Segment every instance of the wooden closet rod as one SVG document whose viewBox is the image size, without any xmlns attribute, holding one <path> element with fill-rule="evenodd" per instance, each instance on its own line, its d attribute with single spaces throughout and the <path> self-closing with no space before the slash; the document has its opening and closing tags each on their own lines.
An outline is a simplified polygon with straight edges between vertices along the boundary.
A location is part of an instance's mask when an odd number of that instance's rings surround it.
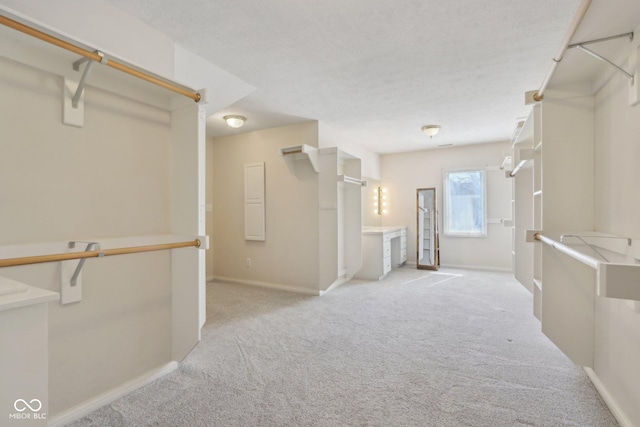
<svg viewBox="0 0 640 427">
<path fill-rule="evenodd" d="M 197 239 L 192 241 L 174 243 L 150 245 L 134 247 L 80 252 L 54 254 L 39 256 L 23 257 L 0 260 L 0 267 L 5 267 L 25 265 L 70 260 L 98 257 L 127 254 L 154 251 L 190 247 L 194 247 L 199 248 L 201 244 L 201 240 Z"/>
<path fill-rule="evenodd" d="M 92 52 L 50 35 L 4 16 L 0 16 L 0 23 L 23 33 L 72 52 L 97 62 L 101 62 L 106 65 L 136 77 L 190 98 L 197 102 L 201 101 L 201 95 L 196 92 L 190 91 L 125 65 L 111 59 L 106 59 L 100 56 L 98 53 Z"/>
</svg>

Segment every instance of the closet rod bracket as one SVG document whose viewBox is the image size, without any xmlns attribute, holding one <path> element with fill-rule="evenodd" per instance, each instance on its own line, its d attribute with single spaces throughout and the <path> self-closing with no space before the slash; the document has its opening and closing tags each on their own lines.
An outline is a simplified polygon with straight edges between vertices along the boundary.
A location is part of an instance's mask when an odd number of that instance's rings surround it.
<svg viewBox="0 0 640 427">
<path fill-rule="evenodd" d="M 72 99 L 72 107 L 77 110 L 78 104 L 88 77 L 95 62 L 97 62 L 93 60 L 85 57 L 78 60 L 73 63 L 73 69 L 78 72 L 82 63 L 87 62 L 83 73 L 81 78 L 79 82 L 75 93 Z M 100 61 L 101 64 L 106 64 L 108 60 L 103 53 L 99 51 L 93 52 L 101 58 Z"/>
<path fill-rule="evenodd" d="M 85 252 L 96 250 L 101 250 L 99 242 L 70 241 L 68 247 L 71 249 L 75 248 L 76 243 L 87 243 L 85 250 Z M 76 285 L 78 277 L 84 265 L 86 258 L 80 259 L 76 268 L 70 280 L 70 284 L 72 287 Z M 98 258 L 104 256 L 104 253 L 100 252 L 98 255 Z"/>
<path fill-rule="evenodd" d="M 569 45 L 568 48 L 576 48 L 601 61 L 607 63 L 625 75 L 630 81 L 633 86 L 634 82 L 634 75 L 628 72 L 621 67 L 599 54 L 585 47 L 587 45 L 598 43 L 621 38 L 628 38 L 630 43 L 634 38 L 634 32 L 629 32 L 627 33 L 621 34 L 603 38 L 582 42 Z"/>
<path fill-rule="evenodd" d="M 626 71 L 622 68 L 606 58 L 592 51 L 581 45 L 578 45 L 575 47 L 597 59 L 607 63 L 612 66 L 616 69 L 621 72 L 630 80 L 631 84 L 635 83 L 634 82 L 634 76 Z"/>
</svg>

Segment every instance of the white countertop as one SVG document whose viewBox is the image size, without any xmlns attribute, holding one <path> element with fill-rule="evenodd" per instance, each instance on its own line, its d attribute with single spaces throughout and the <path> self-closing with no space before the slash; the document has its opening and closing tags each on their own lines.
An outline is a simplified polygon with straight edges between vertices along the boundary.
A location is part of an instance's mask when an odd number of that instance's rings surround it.
<svg viewBox="0 0 640 427">
<path fill-rule="evenodd" d="M 12 309 L 50 301 L 54 301 L 59 299 L 59 293 L 33 287 L 11 279 L 0 277 L 0 311 L 8 310 Z"/>
<path fill-rule="evenodd" d="M 389 226 L 383 227 L 367 226 L 362 228 L 362 234 L 382 234 L 392 232 L 400 231 L 407 228 L 404 226 Z"/>
</svg>

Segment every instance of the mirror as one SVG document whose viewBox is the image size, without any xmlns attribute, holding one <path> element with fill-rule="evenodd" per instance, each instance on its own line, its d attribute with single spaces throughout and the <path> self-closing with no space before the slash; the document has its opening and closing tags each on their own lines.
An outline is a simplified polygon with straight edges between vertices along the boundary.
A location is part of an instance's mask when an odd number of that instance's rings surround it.
<svg viewBox="0 0 640 427">
<path fill-rule="evenodd" d="M 439 247 L 437 225 L 436 188 L 422 188 L 417 190 L 417 207 L 416 211 L 417 217 L 417 230 L 416 234 L 417 238 L 416 246 L 417 250 L 417 269 L 424 269 L 437 270 L 439 263 Z"/>
</svg>

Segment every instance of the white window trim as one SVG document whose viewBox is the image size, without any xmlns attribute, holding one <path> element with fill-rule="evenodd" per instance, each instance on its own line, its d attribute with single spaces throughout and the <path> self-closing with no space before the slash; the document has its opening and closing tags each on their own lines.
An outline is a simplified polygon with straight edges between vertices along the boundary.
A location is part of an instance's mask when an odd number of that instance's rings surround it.
<svg viewBox="0 0 640 427">
<path fill-rule="evenodd" d="M 484 167 L 474 167 L 450 169 L 443 170 L 442 180 L 443 196 L 443 205 L 444 209 L 443 220 L 443 235 L 447 237 L 485 238 L 488 238 L 487 203 L 488 198 L 487 191 L 487 168 L 483 166 Z M 448 186 L 447 173 L 466 172 L 467 171 L 483 171 L 483 232 L 454 232 L 448 231 Z"/>
</svg>

